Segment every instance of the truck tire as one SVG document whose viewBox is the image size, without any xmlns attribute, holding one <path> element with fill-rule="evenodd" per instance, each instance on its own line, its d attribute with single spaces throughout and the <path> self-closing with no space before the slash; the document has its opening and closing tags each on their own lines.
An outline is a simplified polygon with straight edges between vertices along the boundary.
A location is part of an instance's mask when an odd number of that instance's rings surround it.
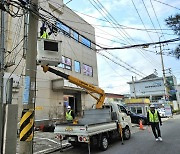
<svg viewBox="0 0 180 154">
<path fill-rule="evenodd" d="M 107 136 L 102 136 L 102 137 L 100 141 L 100 149 L 104 151 L 108 149 L 108 146 L 109 144 Z"/>
<path fill-rule="evenodd" d="M 129 127 L 125 127 L 123 130 L 123 139 L 125 140 L 129 140 L 131 136 L 131 133 Z"/>
</svg>

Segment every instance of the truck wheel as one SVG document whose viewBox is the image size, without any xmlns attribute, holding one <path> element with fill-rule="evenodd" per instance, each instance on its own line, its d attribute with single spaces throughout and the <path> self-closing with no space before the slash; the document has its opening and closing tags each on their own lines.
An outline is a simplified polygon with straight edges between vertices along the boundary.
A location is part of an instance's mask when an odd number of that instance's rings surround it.
<svg viewBox="0 0 180 154">
<path fill-rule="evenodd" d="M 100 143 L 100 149 L 104 151 L 108 149 L 108 145 L 109 145 L 107 136 L 102 136 Z"/>
<path fill-rule="evenodd" d="M 127 127 L 126 126 L 123 130 L 123 138 L 126 140 L 130 139 L 131 135 L 130 129 Z"/>
</svg>

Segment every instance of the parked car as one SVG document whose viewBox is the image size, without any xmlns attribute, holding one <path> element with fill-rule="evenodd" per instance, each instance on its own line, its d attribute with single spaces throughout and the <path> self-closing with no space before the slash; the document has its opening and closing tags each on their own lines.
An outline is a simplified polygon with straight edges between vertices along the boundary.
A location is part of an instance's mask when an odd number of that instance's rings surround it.
<svg viewBox="0 0 180 154">
<path fill-rule="evenodd" d="M 130 111 L 128 111 L 128 114 L 131 118 L 131 122 L 134 123 L 139 124 L 140 122 L 141 120 L 142 122 L 142 124 L 147 124 L 147 117 L 143 115 L 134 113 Z"/>
<path fill-rule="evenodd" d="M 120 110 L 130 116 L 132 124 L 133 123 L 139 124 L 141 119 L 142 123 L 143 124 L 147 124 L 147 117 L 143 115 L 137 114 L 131 111 L 127 110 L 127 108 L 126 108 L 122 105 L 120 105 Z"/>
<path fill-rule="evenodd" d="M 166 117 L 165 113 L 165 109 L 163 108 L 159 108 L 157 109 L 158 111 L 160 116 L 162 117 Z"/>
</svg>

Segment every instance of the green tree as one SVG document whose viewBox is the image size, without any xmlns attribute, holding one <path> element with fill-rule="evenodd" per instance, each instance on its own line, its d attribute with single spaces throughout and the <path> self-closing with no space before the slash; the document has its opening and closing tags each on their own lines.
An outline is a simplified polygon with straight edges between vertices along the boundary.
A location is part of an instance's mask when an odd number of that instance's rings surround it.
<svg viewBox="0 0 180 154">
<path fill-rule="evenodd" d="M 169 18 L 165 19 L 165 21 L 168 27 L 169 26 L 175 33 L 176 34 L 180 37 L 180 14 L 176 14 L 176 15 L 168 17 Z M 174 56 L 178 59 L 180 59 L 180 44 L 175 48 L 176 49 L 170 52 L 174 55 L 176 55 Z"/>
</svg>

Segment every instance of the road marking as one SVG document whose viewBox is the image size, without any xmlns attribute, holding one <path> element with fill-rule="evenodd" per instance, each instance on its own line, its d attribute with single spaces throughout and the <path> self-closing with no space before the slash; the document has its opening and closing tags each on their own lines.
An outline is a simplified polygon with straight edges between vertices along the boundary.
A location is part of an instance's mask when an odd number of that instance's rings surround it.
<svg viewBox="0 0 180 154">
<path fill-rule="evenodd" d="M 60 144 L 60 143 L 48 138 L 46 138 L 34 137 L 34 138 L 38 139 L 47 140 L 54 143 L 59 144 Z"/>
</svg>

